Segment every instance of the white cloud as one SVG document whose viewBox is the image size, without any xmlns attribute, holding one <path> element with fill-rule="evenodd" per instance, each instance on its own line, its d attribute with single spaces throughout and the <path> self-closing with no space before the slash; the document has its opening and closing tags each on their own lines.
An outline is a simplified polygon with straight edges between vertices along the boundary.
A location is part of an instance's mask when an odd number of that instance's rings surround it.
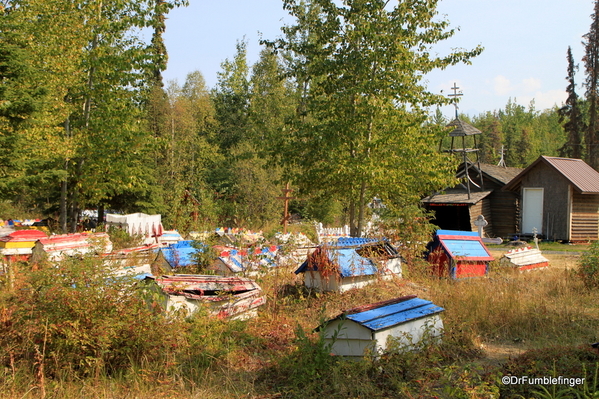
<svg viewBox="0 0 599 399">
<path fill-rule="evenodd" d="M 495 93 L 495 94 L 500 95 L 506 95 L 513 91 L 515 89 L 514 88 L 509 79 L 502 75 L 497 75 L 493 80 L 493 85 Z"/>
<path fill-rule="evenodd" d="M 529 79 L 525 79 L 522 81 L 523 91 L 526 93 L 534 92 L 538 92 L 541 89 L 542 85 L 540 80 L 535 78 L 527 78 Z"/>
<path fill-rule="evenodd" d="M 540 111 L 551 108 L 556 105 L 560 106 L 566 101 L 567 97 L 567 93 L 563 90 L 550 90 L 545 92 L 539 91 L 535 92 L 531 97 L 530 95 L 519 97 L 516 99 L 518 103 L 523 105 L 528 106 L 533 99 L 535 104 L 535 109 Z"/>
</svg>

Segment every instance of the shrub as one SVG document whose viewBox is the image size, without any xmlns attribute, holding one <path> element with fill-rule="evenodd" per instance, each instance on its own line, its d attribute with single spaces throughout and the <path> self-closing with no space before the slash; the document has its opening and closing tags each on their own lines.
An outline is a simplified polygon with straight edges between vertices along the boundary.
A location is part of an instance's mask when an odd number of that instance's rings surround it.
<svg viewBox="0 0 599 399">
<path fill-rule="evenodd" d="M 577 272 L 580 277 L 583 281 L 586 287 L 591 288 L 595 288 L 599 287 L 599 241 L 595 241 L 590 247 L 589 250 L 584 253 L 581 257 L 579 263 L 579 267 Z"/>
<path fill-rule="evenodd" d="M 597 380 L 595 374 L 599 360 L 599 354 L 588 346 L 558 346 L 549 348 L 530 350 L 521 355 L 509 360 L 501 371 L 503 376 L 510 375 L 520 377 L 525 376 L 529 378 L 536 377 L 550 377 L 585 378 L 585 386 L 564 386 L 546 387 L 529 384 L 500 385 L 502 397 L 511 397 L 518 395 L 525 397 L 540 397 L 543 393 L 547 394 L 555 388 L 562 391 L 564 397 L 580 397 L 577 391 L 588 390 L 596 391 Z M 546 388 L 550 388 L 548 392 L 544 392 Z M 559 397 L 557 396 L 545 396 L 549 397 Z"/>
<path fill-rule="evenodd" d="M 126 230 L 113 226 L 109 226 L 108 232 L 114 250 L 133 247 L 141 245 L 143 237 L 138 235 L 131 236 Z"/>
<path fill-rule="evenodd" d="M 8 368 L 22 367 L 50 377 L 55 377 L 67 374 L 71 377 L 120 373 L 145 362 L 163 360 L 175 338 L 168 332 L 170 321 L 151 311 L 137 293 L 132 279 L 112 277 L 111 270 L 98 261 L 86 258 L 82 260 L 73 258 L 62 261 L 58 267 L 44 265 L 37 270 L 24 269 L 16 273 L 15 289 L 5 291 L 0 303 L 0 312 L 3 316 L 0 325 L 0 361 Z"/>
</svg>

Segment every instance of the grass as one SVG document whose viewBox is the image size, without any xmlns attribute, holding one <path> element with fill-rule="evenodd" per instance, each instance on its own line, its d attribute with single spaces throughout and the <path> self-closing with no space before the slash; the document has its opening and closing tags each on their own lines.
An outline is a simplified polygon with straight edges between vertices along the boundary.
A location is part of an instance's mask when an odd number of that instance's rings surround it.
<svg viewBox="0 0 599 399">
<path fill-rule="evenodd" d="M 85 378 L 46 378 L 42 384 L 38 375 L 25 368 L 12 369 L 8 363 L 0 375 L 0 396 L 5 398 L 367 398 L 406 397 L 406 398 L 487 398 L 510 396 L 535 397 L 534 390 L 544 392 L 538 386 L 506 387 L 498 379 L 509 372 L 543 373 L 582 372 L 583 366 L 592 373 L 596 359 L 587 345 L 599 340 L 599 291 L 587 289 L 574 271 L 578 257 L 568 255 L 551 255 L 551 268 L 520 273 L 500 267 L 497 261 L 492 263 L 488 277 L 461 281 L 434 279 L 422 272 L 422 265 L 405 266 L 406 279 L 380 281 L 361 290 L 339 293 L 317 293 L 306 289 L 299 278 L 289 270 L 282 270 L 260 277 L 258 280 L 268 298 L 257 318 L 229 325 L 227 322 L 195 321 L 194 334 L 184 336 L 189 344 L 183 357 L 181 351 L 173 354 L 173 365 L 139 365 L 113 377 L 102 374 Z M 325 354 L 319 336 L 312 330 L 322 321 L 332 317 L 344 309 L 410 294 L 431 300 L 447 310 L 443 314 L 446 331 L 442 345 L 427 345 L 419 353 L 391 351 L 378 359 L 348 362 Z M 191 334 L 182 330 L 169 331 L 169 334 Z M 502 250 L 495 248 L 499 257 Z"/>
<path fill-rule="evenodd" d="M 589 247 L 589 243 L 564 243 L 553 241 L 539 241 L 539 249 L 542 251 L 569 252 L 575 252 L 579 253 L 583 252 L 588 251 Z M 513 245 L 508 242 L 505 242 L 499 245 L 493 244 L 486 245 L 490 250 L 505 251 L 512 249 L 519 248 Z M 529 242 L 525 244 L 534 247 L 534 242 Z"/>
</svg>

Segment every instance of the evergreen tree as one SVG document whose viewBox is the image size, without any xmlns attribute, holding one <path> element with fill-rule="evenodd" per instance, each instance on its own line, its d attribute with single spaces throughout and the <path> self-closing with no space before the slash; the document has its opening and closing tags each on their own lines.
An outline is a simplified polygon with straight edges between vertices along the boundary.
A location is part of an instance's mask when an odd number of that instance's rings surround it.
<svg viewBox="0 0 599 399">
<path fill-rule="evenodd" d="M 581 159 L 582 157 L 582 142 L 581 137 L 585 128 L 579 103 L 579 99 L 576 93 L 575 74 L 578 66 L 574 64 L 574 60 L 572 54 L 571 47 L 568 47 L 567 55 L 568 65 L 568 74 L 566 78 L 568 85 L 566 89 L 568 96 L 565 105 L 558 110 L 560 124 L 561 122 L 567 135 L 567 141 L 559 150 L 560 156 Z"/>
<path fill-rule="evenodd" d="M 586 91 L 586 98 L 589 104 L 589 118 L 585 138 L 586 155 L 585 159 L 588 164 L 595 169 L 599 171 L 599 161 L 598 157 L 599 151 L 599 0 L 596 0 L 590 30 L 584 37 L 585 54 L 583 60 L 585 65 L 586 77 L 585 83 Z"/>
<path fill-rule="evenodd" d="M 165 124 L 161 130 L 165 133 L 159 138 L 160 148 L 157 159 L 159 171 L 158 182 L 163 191 L 166 224 L 184 231 L 205 228 L 209 221 L 215 222 L 215 211 L 212 195 L 206 182 L 208 171 L 214 168 L 221 159 L 218 148 L 209 142 L 215 128 L 214 109 L 202 74 L 198 70 L 188 74 L 182 88 L 172 80 L 167 87 L 168 104 L 165 113 Z"/>
<path fill-rule="evenodd" d="M 154 185 L 149 151 L 150 137 L 144 126 L 139 123 L 143 116 L 142 104 L 148 83 L 148 72 L 153 66 L 151 52 L 136 31 L 151 24 L 155 9 L 153 1 L 112 0 L 100 2 L 44 0 L 14 0 L 10 2 L 10 17 L 3 20 L 2 36 L 19 35 L 24 38 L 23 48 L 31 56 L 29 66 L 32 72 L 20 85 L 20 96 L 35 88 L 42 88 L 49 93 L 38 112 L 17 133 L 31 162 L 18 172 L 30 183 L 36 180 L 41 183 L 36 187 L 51 190 L 43 195 L 59 205 L 63 231 L 75 229 L 80 208 L 100 204 L 127 203 L 130 211 L 146 207 L 153 201 L 149 197 Z M 177 1 L 165 2 L 164 10 L 175 5 Z M 57 193 L 57 179 L 61 188 Z"/>
</svg>

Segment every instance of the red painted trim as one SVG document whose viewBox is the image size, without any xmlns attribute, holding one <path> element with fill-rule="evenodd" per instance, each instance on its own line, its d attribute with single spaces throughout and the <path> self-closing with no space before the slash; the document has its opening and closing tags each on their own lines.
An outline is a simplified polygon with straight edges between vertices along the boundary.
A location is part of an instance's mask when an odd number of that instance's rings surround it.
<svg viewBox="0 0 599 399">
<path fill-rule="evenodd" d="M 529 270 L 539 268 L 544 268 L 549 266 L 548 262 L 540 262 L 542 263 L 538 263 L 524 266 L 519 267 L 518 269 L 521 271 Z"/>
<path fill-rule="evenodd" d="M 477 241 L 482 242 L 482 239 L 478 236 L 469 236 L 449 235 L 438 235 L 437 237 L 441 239 L 458 240 Z"/>
</svg>

